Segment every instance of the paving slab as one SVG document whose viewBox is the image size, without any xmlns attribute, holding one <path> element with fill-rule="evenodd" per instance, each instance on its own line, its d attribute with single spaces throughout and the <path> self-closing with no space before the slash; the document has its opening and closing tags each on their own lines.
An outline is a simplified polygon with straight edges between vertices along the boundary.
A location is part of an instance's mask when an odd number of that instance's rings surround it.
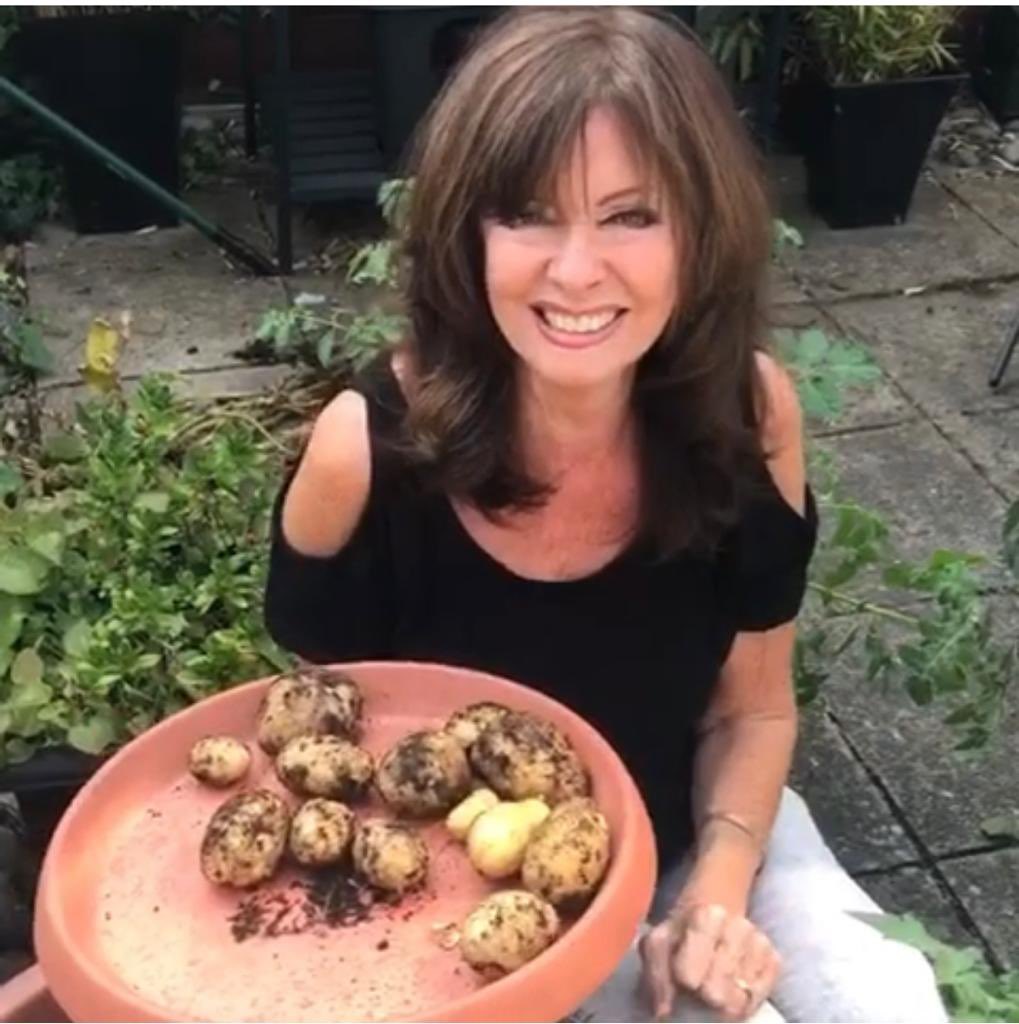
<svg viewBox="0 0 1019 1024">
<path fill-rule="evenodd" d="M 1006 697 L 1006 714 L 989 749 L 967 757 L 953 751 L 958 736 L 942 723 L 945 707 L 917 707 L 905 694 L 891 688 L 886 692 L 868 681 L 851 654 L 824 685 L 823 696 L 851 744 L 878 778 L 927 849 L 936 857 L 992 846 L 980 827 L 991 816 L 1013 811 L 1019 806 L 1015 766 L 1019 761 L 1019 679 L 1014 679 Z M 1015 637 L 1019 626 L 1019 604 L 1001 597 L 992 602 L 999 635 Z"/>
<path fill-rule="evenodd" d="M 987 382 L 1009 327 L 1019 315 L 1019 281 L 1011 285 L 988 285 L 927 295 L 866 300 L 827 306 L 827 311 L 844 332 L 865 341 L 886 373 L 898 383 L 905 392 L 932 416 L 1016 407 L 1019 403 L 1019 354 L 1000 388 L 992 390 Z M 1015 270 L 1019 271 L 1019 251 L 1014 259 Z"/>
<path fill-rule="evenodd" d="M 916 421 L 892 428 L 830 438 L 818 443 L 830 453 L 841 482 L 842 492 L 865 507 L 879 512 L 887 522 L 893 544 L 905 557 L 924 560 L 938 548 L 950 548 L 991 555 L 999 552 L 1005 503 L 980 475 L 927 421 Z M 983 571 L 990 583 L 1004 579 L 1001 569 L 989 568 Z"/>
<path fill-rule="evenodd" d="M 849 296 L 900 293 L 908 288 L 1016 274 L 1016 247 L 947 191 L 928 173 L 919 180 L 907 222 L 899 225 L 842 230 L 830 230 L 806 205 L 802 160 L 781 157 L 775 161 L 773 174 L 779 195 L 781 215 L 802 232 L 806 245 L 801 249 L 786 249 L 780 258 L 812 297 L 822 299 L 841 299 Z"/>
<path fill-rule="evenodd" d="M 993 411 L 968 415 L 940 417 L 939 424 L 957 446 L 963 449 L 978 466 L 984 475 L 1011 500 L 1019 499 L 1019 409 L 1008 411 Z M 1019 381 L 1019 355 L 1013 365 Z"/>
<path fill-rule="evenodd" d="M 817 706 L 803 710 L 791 784 L 807 802 L 822 834 L 843 866 L 852 873 L 890 867 L 918 859 L 919 852 L 893 816 L 888 806 L 821 707 Z"/>
<path fill-rule="evenodd" d="M 918 416 L 917 410 L 904 397 L 888 376 L 883 374 L 880 378 L 865 385 L 848 390 L 844 395 L 843 407 L 838 416 L 830 420 L 807 420 L 806 427 L 811 434 L 825 434 L 863 428 L 872 428 L 897 424 Z M 822 329 L 832 338 L 838 340 L 861 341 L 848 332 L 820 306 L 810 303 L 775 307 L 772 312 L 772 325 L 779 329 L 798 332 L 816 327 Z"/>
<path fill-rule="evenodd" d="M 1019 903 L 1019 849 L 1012 848 L 944 863 L 941 868 L 955 891 L 963 901 L 1003 964 L 1010 967 L 1019 967 L 1019 916 L 1015 913 Z"/>
<path fill-rule="evenodd" d="M 174 374 L 174 386 L 180 394 L 198 399 L 247 396 L 266 392 L 284 384 L 293 374 L 293 369 L 285 365 L 240 365 L 222 369 Z M 84 384 L 67 384 L 47 387 L 41 391 L 42 407 L 49 416 L 64 418 L 73 415 L 77 404 L 88 399 L 92 393 Z M 122 378 L 123 389 L 128 395 L 134 391 L 140 378 L 136 374 Z"/>
<path fill-rule="evenodd" d="M 917 868 L 902 868 L 860 878 L 858 882 L 885 911 L 891 914 L 911 914 L 920 919 L 932 934 L 943 941 L 962 946 L 976 945 L 979 939 L 965 925 L 952 901 L 935 879 L 929 870 Z"/>
<path fill-rule="evenodd" d="M 59 227 L 49 227 L 27 251 L 32 306 L 41 319 L 45 341 L 56 358 L 57 370 L 45 383 L 50 385 L 76 383 L 89 324 L 98 316 L 116 322 L 124 310 L 132 314 L 132 337 L 122 356 L 121 371 L 126 375 L 155 371 L 215 370 L 244 364 L 234 353 L 250 343 L 265 311 L 285 304 L 287 291 L 279 278 L 255 276 L 231 267 L 217 249 L 195 230 L 186 226 L 136 233 L 80 236 Z M 247 193 L 235 189 L 202 194 L 194 200 L 200 208 L 261 249 L 270 250 Z M 375 298 L 376 292 L 349 286 L 341 269 L 331 273 L 302 272 L 285 280 L 290 293 L 312 292 L 360 309 Z M 295 231 L 306 249 L 323 240 L 314 223 L 295 216 Z"/>
<path fill-rule="evenodd" d="M 992 176 L 980 171 L 959 170 L 939 165 L 935 172 L 937 178 L 944 186 L 992 223 L 995 228 L 1019 247 L 1019 173 L 1002 176 Z"/>
</svg>

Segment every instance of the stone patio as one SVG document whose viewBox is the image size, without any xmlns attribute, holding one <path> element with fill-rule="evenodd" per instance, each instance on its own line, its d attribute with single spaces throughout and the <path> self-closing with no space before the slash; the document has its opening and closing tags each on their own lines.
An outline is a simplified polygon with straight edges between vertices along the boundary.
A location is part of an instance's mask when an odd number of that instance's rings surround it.
<svg viewBox="0 0 1019 1024">
<path fill-rule="evenodd" d="M 1008 321 L 1019 313 L 1019 176 L 932 166 L 924 174 L 909 223 L 892 228 L 835 233 L 806 213 L 797 161 L 781 157 L 772 165 L 785 217 L 804 232 L 806 247 L 783 256 L 776 320 L 801 327 L 814 321 L 868 345 L 884 374 L 878 385 L 852 401 L 839 422 L 815 439 L 833 452 L 851 494 L 885 514 L 905 552 L 920 557 L 939 545 L 995 552 L 1007 499 L 1019 496 L 1019 354 L 997 394 L 986 383 Z M 935 714 L 866 690 L 863 680 L 845 672 L 826 686 L 823 702 L 805 714 L 795 776 L 833 847 L 866 887 L 890 910 L 915 912 L 946 938 L 978 944 L 996 964 L 1019 964 L 1019 931 L 1013 909 L 1019 902 L 1019 849 L 999 849 L 979 832 L 983 818 L 1019 807 L 1015 768 L 1019 753 L 1019 696 L 1012 690 L 1012 716 L 995 749 L 979 760 L 959 760 Z M 123 362 L 128 378 L 155 368 L 177 369 L 199 390 L 211 392 L 255 389 L 280 376 L 279 368 L 253 368 L 236 356 L 265 309 L 283 298 L 279 282 L 241 277 L 189 227 L 136 236 L 78 238 L 54 227 L 30 253 L 30 281 L 34 307 L 46 315 L 48 339 L 60 358 L 60 371 L 49 385 L 51 398 L 64 402 L 73 395 L 84 336 L 91 316 L 133 310 L 136 334 Z M 201 193 L 197 203 L 255 242 L 260 229 L 244 190 Z M 344 289 L 342 278 L 301 272 L 291 289 L 329 294 Z M 325 237 L 310 224 L 298 225 L 298 253 Z M 1015 603 L 1003 601 L 1002 615 L 1019 624 Z M 988 585 L 1004 582 L 992 572 Z"/>
</svg>

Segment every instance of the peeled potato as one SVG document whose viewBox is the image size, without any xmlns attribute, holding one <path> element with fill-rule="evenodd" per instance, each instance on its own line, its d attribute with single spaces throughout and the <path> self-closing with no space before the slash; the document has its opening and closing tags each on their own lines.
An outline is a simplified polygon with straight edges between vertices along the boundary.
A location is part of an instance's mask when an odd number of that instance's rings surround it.
<svg viewBox="0 0 1019 1024">
<path fill-rule="evenodd" d="M 468 856 L 472 864 L 479 873 L 490 879 L 500 879 L 508 877 L 519 870 L 527 847 L 537 828 L 549 815 L 549 807 L 542 801 L 535 798 L 517 802 L 502 802 L 481 814 L 473 823 L 467 837 Z"/>
<path fill-rule="evenodd" d="M 499 802 L 499 798 L 492 790 L 485 788 L 479 788 L 472 793 L 450 811 L 446 819 L 446 826 L 453 836 L 460 841 L 465 841 L 474 822 L 480 815 L 496 806 Z"/>
<path fill-rule="evenodd" d="M 418 834 L 406 826 L 380 820 L 366 821 L 357 829 L 352 846 L 352 856 L 355 869 L 368 881 L 379 888 L 396 893 L 403 893 L 420 887 L 426 880 L 429 860 L 427 846 Z"/>
<path fill-rule="evenodd" d="M 276 754 L 292 739 L 305 735 L 335 735 L 354 740 L 359 734 L 364 699 L 355 682 L 343 673 L 324 669 L 306 669 L 278 678 L 267 690 L 258 713 L 257 736 L 259 745 L 270 754 Z"/>
<path fill-rule="evenodd" d="M 291 853 L 298 862 L 306 866 L 319 867 L 339 862 L 347 852 L 354 834 L 354 814 L 345 804 L 321 798 L 314 798 L 304 803 L 293 816 L 289 834 L 289 846 Z"/>
<path fill-rule="evenodd" d="M 276 869 L 286 844 L 289 821 L 288 808 L 280 797 L 266 789 L 236 795 L 219 807 L 208 824 L 200 849 L 200 864 L 204 875 L 213 883 L 238 887 L 252 886 L 270 877 Z"/>
<path fill-rule="evenodd" d="M 524 854 L 521 869 L 521 879 L 526 889 L 564 910 L 574 911 L 583 907 L 595 892 L 604 875 L 610 859 L 610 832 L 607 820 L 590 799 L 576 798 L 557 806 L 535 832 Z"/>
<path fill-rule="evenodd" d="M 390 749 L 381 760 L 376 777 L 376 785 L 383 800 L 398 813 L 421 817 L 447 812 L 467 794 L 472 782 L 469 764 L 462 748 L 453 736 L 443 731 L 420 731 L 406 736 Z"/>
<path fill-rule="evenodd" d="M 487 726 L 499 720 L 508 713 L 509 709 L 495 702 L 477 702 L 456 711 L 449 719 L 444 728 L 459 741 L 465 749 L 469 748 Z"/>
<path fill-rule="evenodd" d="M 532 797 L 541 798 L 551 804 L 590 792 L 587 773 L 569 742 L 555 726 L 524 713 L 509 712 L 483 730 L 470 749 L 470 763 L 500 796 L 508 800 L 520 800 Z"/>
<path fill-rule="evenodd" d="M 191 749 L 189 757 L 189 771 L 198 780 L 208 785 L 219 788 L 225 788 L 241 780 L 247 773 L 251 764 L 251 754 L 246 744 L 231 736 L 219 735 L 205 737 L 196 742 Z"/>
<path fill-rule="evenodd" d="M 517 890 L 503 890 L 485 899 L 467 918 L 463 927 L 459 945 L 463 957 L 472 968 L 485 977 L 493 980 L 522 967 L 551 945 L 559 931 L 559 919 L 555 909 L 545 901 L 529 892 Z"/>
<path fill-rule="evenodd" d="M 368 752 L 348 741 L 332 735 L 318 736 L 300 736 L 287 743 L 276 759 L 275 765 L 278 777 L 295 794 L 312 797 L 317 796 L 340 800 L 354 801 L 364 796 L 370 785 L 374 770 L 372 758 Z"/>
</svg>

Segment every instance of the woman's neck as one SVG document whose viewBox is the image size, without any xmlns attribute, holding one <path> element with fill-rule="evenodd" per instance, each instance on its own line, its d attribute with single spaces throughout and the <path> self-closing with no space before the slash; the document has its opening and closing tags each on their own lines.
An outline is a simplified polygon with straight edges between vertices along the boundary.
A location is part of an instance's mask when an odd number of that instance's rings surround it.
<svg viewBox="0 0 1019 1024">
<path fill-rule="evenodd" d="M 631 396 L 632 378 L 628 377 L 584 387 L 565 387 L 535 378 L 532 374 L 521 373 L 519 391 L 519 425 L 523 457 L 529 470 L 553 484 L 567 470 L 611 456 L 630 443 L 632 436 Z"/>
</svg>

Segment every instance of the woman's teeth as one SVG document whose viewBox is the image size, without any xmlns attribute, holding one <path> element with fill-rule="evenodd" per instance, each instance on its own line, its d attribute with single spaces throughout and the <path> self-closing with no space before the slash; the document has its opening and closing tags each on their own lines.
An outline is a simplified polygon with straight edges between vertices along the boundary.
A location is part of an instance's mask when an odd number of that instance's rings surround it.
<svg viewBox="0 0 1019 1024">
<path fill-rule="evenodd" d="M 540 313 L 544 320 L 554 329 L 567 333 L 582 334 L 595 333 L 607 327 L 617 316 L 619 312 L 611 312 L 574 316 L 559 313 L 544 308 Z"/>
</svg>

